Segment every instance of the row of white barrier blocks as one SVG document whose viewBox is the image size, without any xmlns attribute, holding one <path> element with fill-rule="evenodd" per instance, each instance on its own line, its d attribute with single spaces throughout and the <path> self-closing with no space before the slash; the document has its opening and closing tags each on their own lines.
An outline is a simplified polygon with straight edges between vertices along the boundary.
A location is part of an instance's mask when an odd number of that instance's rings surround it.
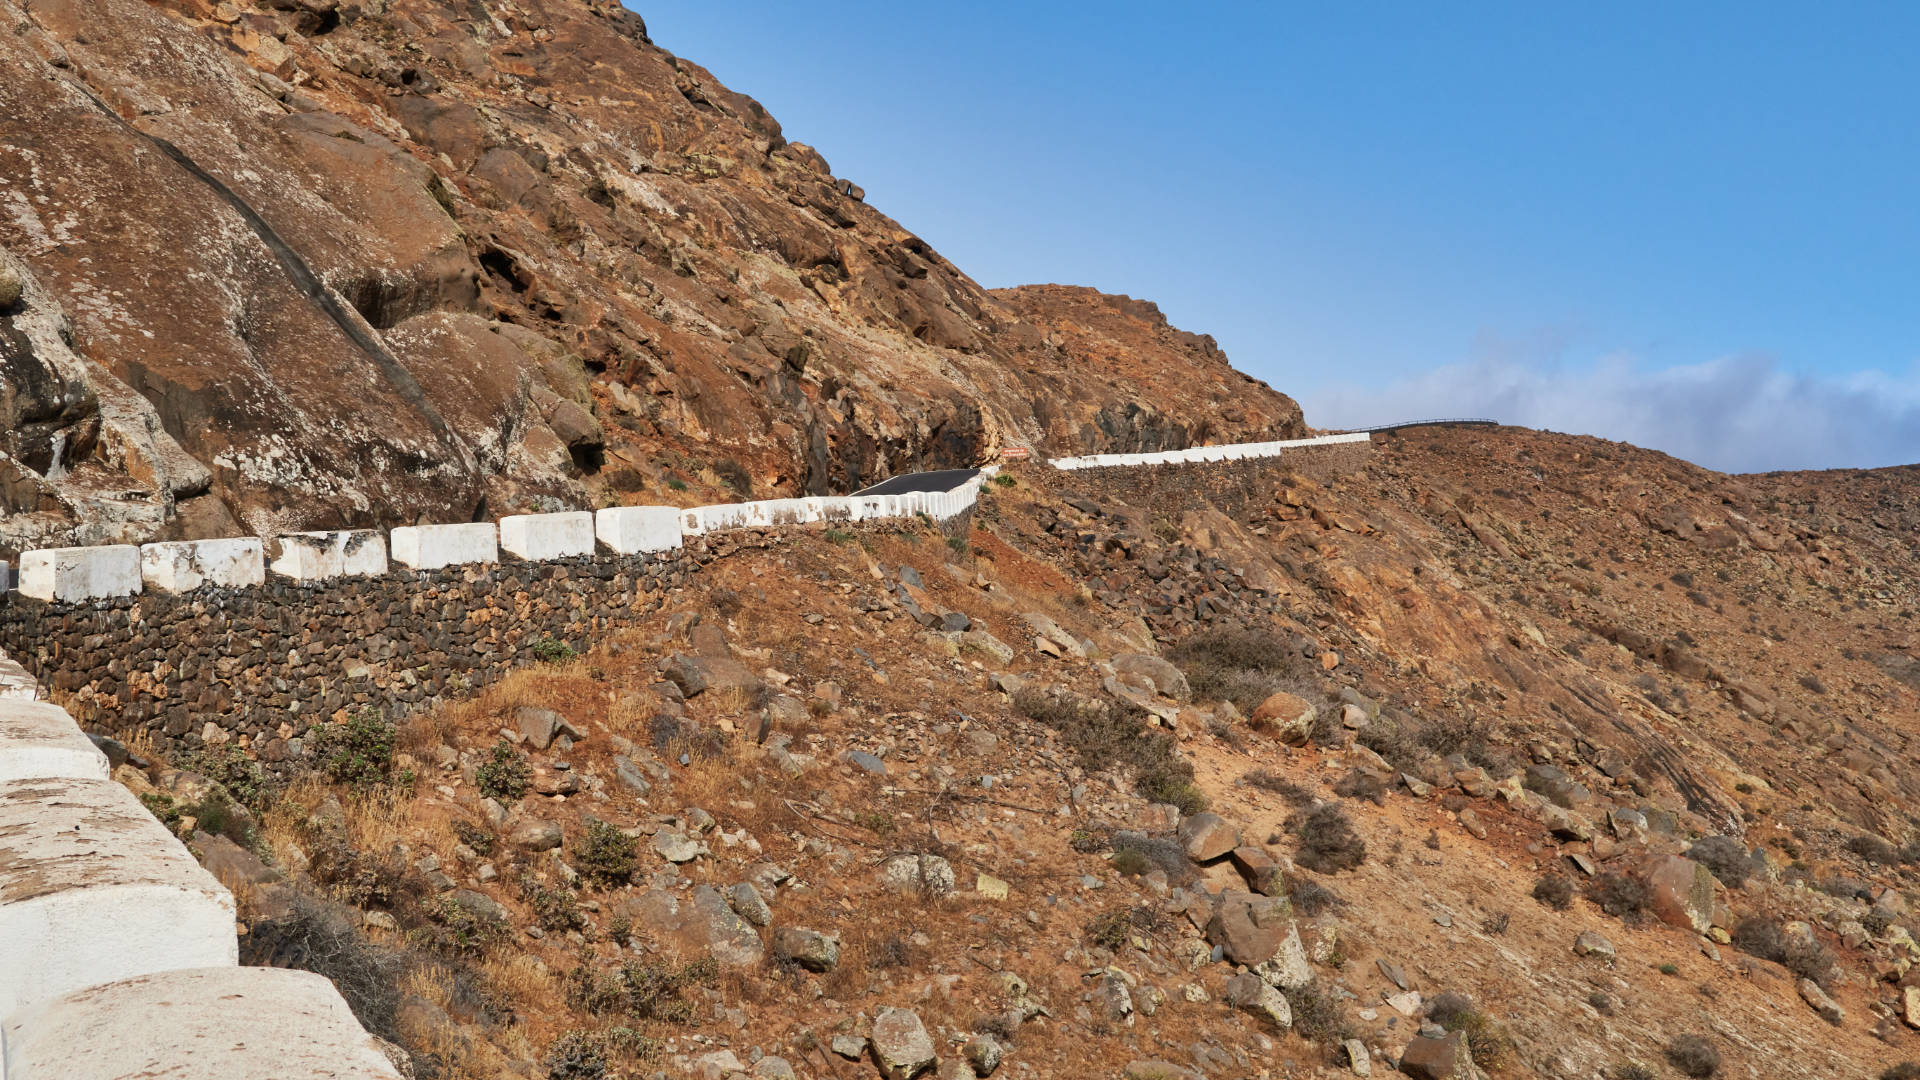
<svg viewBox="0 0 1920 1080">
<path fill-rule="evenodd" d="M 0 699 L 0 1079 L 9 1080 L 117 1080 L 137 1076 L 188 1075 L 226 1080 L 397 1080 L 397 1072 L 327 980 L 304 972 L 239 968 L 234 899 L 124 786 L 108 778 L 108 762 L 63 708 L 32 700 Z"/>
<path fill-rule="evenodd" d="M 1196 447 L 1183 450 L 1129 454 L 1105 454 L 1053 459 L 1050 463 L 1053 467 L 1064 470 L 1124 466 L 1161 465 L 1263 458 L 1282 456 L 1286 451 L 1312 447 L 1369 442 L 1369 433 L 1356 432 L 1319 436 L 1305 439 L 1219 445 Z"/>
<path fill-rule="evenodd" d="M 915 517 L 951 518 L 973 505 L 986 472 L 949 491 L 891 495 L 787 498 L 679 509 L 670 507 L 621 507 L 598 510 L 508 516 L 498 521 L 397 527 L 387 535 L 371 529 L 294 533 L 266 539 L 241 538 L 35 550 L 21 554 L 19 592 L 42 600 L 70 602 L 135 595 L 147 590 L 180 593 L 207 587 L 240 588 L 261 585 L 269 573 L 302 582 L 385 574 L 391 562 L 417 571 L 499 563 L 502 553 L 533 562 L 590 555 L 598 549 L 625 556 L 681 548 L 684 538 L 733 529 Z"/>
</svg>

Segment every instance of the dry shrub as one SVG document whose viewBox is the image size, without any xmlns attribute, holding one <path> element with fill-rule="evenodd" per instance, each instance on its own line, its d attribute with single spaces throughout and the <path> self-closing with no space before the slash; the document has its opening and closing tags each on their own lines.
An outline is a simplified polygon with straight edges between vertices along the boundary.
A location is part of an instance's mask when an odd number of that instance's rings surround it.
<svg viewBox="0 0 1920 1080">
<path fill-rule="evenodd" d="M 1303 806 L 1313 802 L 1315 797 L 1310 790 L 1273 771 L 1265 769 L 1259 769 L 1248 773 L 1241 779 L 1243 783 L 1280 796 L 1292 805 Z"/>
<path fill-rule="evenodd" d="M 1783 965 L 1797 977 L 1808 979 L 1825 988 L 1831 988 L 1837 963 L 1833 953 L 1816 940 L 1787 934 L 1777 920 L 1766 916 L 1755 915 L 1744 918 L 1737 923 L 1731 936 L 1732 945 L 1748 954 Z"/>
<path fill-rule="evenodd" d="M 1336 794 L 1359 801 L 1371 802 L 1378 806 L 1384 806 L 1386 802 L 1387 790 L 1385 783 L 1375 776 L 1356 767 L 1335 783 L 1333 790 Z"/>
<path fill-rule="evenodd" d="M 1287 879 L 1288 895 L 1295 910 L 1309 918 L 1313 918 L 1343 905 L 1344 901 L 1332 890 L 1308 878 L 1293 876 Z"/>
<path fill-rule="evenodd" d="M 1430 1003 L 1428 1019 L 1450 1031 L 1458 1031 L 1464 1034 L 1475 1065 L 1497 1073 L 1511 1058 L 1514 1044 L 1511 1036 L 1504 1027 L 1477 1007 L 1469 996 L 1449 991 L 1440 994 Z"/>
<path fill-rule="evenodd" d="M 1870 864 L 1878 866 L 1897 865 L 1901 860 L 1900 851 L 1882 838 L 1869 834 L 1862 834 L 1850 839 L 1846 845 L 1847 850 L 1858 856 Z"/>
<path fill-rule="evenodd" d="M 1920 1080 L 1920 1063 L 1905 1061 L 1888 1068 L 1880 1074 L 1879 1080 Z"/>
<path fill-rule="evenodd" d="M 1170 837 L 1153 836 L 1130 830 L 1113 833 L 1111 844 L 1114 855 L 1113 866 L 1123 873 L 1141 875 L 1157 869 L 1165 873 L 1170 883 L 1183 884 L 1198 876 L 1198 871 L 1178 842 Z"/>
<path fill-rule="evenodd" d="M 1731 837 L 1717 835 L 1704 837 L 1692 842 L 1686 854 L 1688 858 L 1707 867 L 1719 881 L 1729 888 L 1737 889 L 1743 885 L 1752 869 L 1750 856 L 1743 845 Z"/>
<path fill-rule="evenodd" d="M 1312 1041 L 1338 1043 L 1359 1035 L 1343 999 L 1337 993 L 1329 992 L 1317 979 L 1298 988 L 1283 991 L 1292 1012 L 1291 1030 Z"/>
<path fill-rule="evenodd" d="M 1310 700 L 1318 693 L 1314 665 L 1276 633 L 1243 626 L 1219 626 L 1189 636 L 1168 652 L 1167 658 L 1184 672 L 1197 700 L 1227 700 L 1248 714 L 1275 692 L 1292 692 Z"/>
<path fill-rule="evenodd" d="M 1554 874 L 1541 877 L 1536 882 L 1532 891 L 1533 898 L 1554 910 L 1565 911 L 1571 907 L 1574 890 L 1572 881 L 1563 875 Z"/>
<path fill-rule="evenodd" d="M 1145 712 L 1119 700 L 1098 700 L 1049 689 L 1025 687 L 1015 696 L 1014 707 L 1024 716 L 1055 730 L 1073 749 L 1081 767 L 1092 773 L 1113 771 L 1130 774 L 1135 789 L 1150 800 L 1174 804 L 1186 815 L 1206 809 L 1206 798 L 1193 781 L 1193 766 L 1179 755 L 1171 735 L 1147 726 Z"/>
<path fill-rule="evenodd" d="M 1366 843 L 1355 831 L 1347 814 L 1337 803 L 1325 803 L 1308 810 L 1297 812 L 1288 819 L 1287 826 L 1299 840 L 1296 862 L 1310 870 L 1329 874 L 1356 868 L 1366 860 Z"/>
<path fill-rule="evenodd" d="M 481 958 L 477 965 L 479 979 L 489 995 L 498 1000 L 523 1008 L 547 1007 L 559 991 L 558 980 L 542 961 L 529 954 L 515 952 Z"/>
<path fill-rule="evenodd" d="M 1673 1039 L 1666 1048 L 1665 1055 L 1669 1063 L 1683 1075 L 1697 1080 L 1714 1076 L 1721 1065 L 1720 1054 L 1704 1035 L 1684 1034 Z"/>
<path fill-rule="evenodd" d="M 1645 919 L 1651 903 L 1651 894 L 1646 884 L 1635 878 L 1621 873 L 1605 873 L 1592 880 L 1585 889 L 1585 896 L 1603 911 L 1631 924 L 1637 924 Z"/>
<path fill-rule="evenodd" d="M 398 983 L 409 962 L 405 953 L 373 944 L 357 930 L 350 910 L 296 893 L 284 916 L 254 922 L 241 940 L 240 961 L 243 965 L 291 968 L 317 973 L 331 980 L 363 1026 L 376 1035 L 398 1042 L 397 1012 L 400 1001 Z"/>
</svg>

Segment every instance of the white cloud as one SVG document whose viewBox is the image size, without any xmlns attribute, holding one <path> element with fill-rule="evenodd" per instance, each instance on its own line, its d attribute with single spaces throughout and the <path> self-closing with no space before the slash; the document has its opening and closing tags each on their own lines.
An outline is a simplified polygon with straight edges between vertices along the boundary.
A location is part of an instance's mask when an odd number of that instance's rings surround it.
<svg viewBox="0 0 1920 1080">
<path fill-rule="evenodd" d="M 1764 357 L 1733 357 L 1695 365 L 1644 371 L 1625 356 L 1606 357 L 1587 366 L 1526 364 L 1500 357 L 1447 366 L 1380 387 L 1330 386 L 1300 396 L 1310 424 L 1323 427 L 1366 426 L 1417 418 L 1463 416 L 1488 417 L 1510 424 L 1604 437 L 1656 449 L 1707 467 L 1730 472 L 1843 467 L 1873 467 L 1920 462 L 1920 364 L 1904 379 L 1872 370 L 1839 378 L 1793 374 Z"/>
</svg>

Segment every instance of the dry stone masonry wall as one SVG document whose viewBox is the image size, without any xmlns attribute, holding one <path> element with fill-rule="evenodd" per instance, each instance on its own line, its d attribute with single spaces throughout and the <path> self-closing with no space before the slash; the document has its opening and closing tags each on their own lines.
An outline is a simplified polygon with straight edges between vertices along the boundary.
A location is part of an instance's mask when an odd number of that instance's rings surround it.
<svg viewBox="0 0 1920 1080">
<path fill-rule="evenodd" d="M 786 530 L 828 523 L 961 518 L 971 508 L 985 475 L 977 475 L 948 492 L 774 500 L 684 509 L 650 506 L 508 517 L 499 521 L 282 536 L 25 552 L 19 590 L 0 611 L 0 646 L 81 718 L 116 731 L 145 730 L 167 751 L 233 741 L 273 766 L 298 757 L 310 727 L 372 704 L 402 711 L 491 682 L 544 649 L 579 647 L 645 620 L 700 563 L 733 546 L 765 542 Z"/>
</svg>

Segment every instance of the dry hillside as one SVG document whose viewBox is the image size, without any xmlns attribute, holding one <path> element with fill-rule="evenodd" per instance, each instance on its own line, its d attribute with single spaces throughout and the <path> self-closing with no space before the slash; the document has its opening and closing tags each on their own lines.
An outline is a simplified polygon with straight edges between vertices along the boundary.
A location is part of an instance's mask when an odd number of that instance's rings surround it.
<svg viewBox="0 0 1920 1080">
<path fill-rule="evenodd" d="M 712 562 L 655 631 L 595 643 L 397 725 L 342 715 L 341 745 L 397 743 L 392 761 L 316 749 L 317 774 L 262 785 L 230 746 L 124 779 L 167 789 L 199 849 L 247 898 L 251 960 L 319 966 L 348 986 L 369 1025 L 411 1049 L 420 1075 L 871 1077 L 923 1027 L 941 1075 L 1275 1077 L 1349 1074 L 1344 1038 L 1364 1048 L 1374 1075 L 1468 1076 L 1459 1046 L 1491 1077 L 1690 1076 L 1837 1077 L 1871 1079 L 1920 1053 L 1911 1010 L 1916 791 L 1904 762 L 1920 716 L 1914 672 L 1915 522 L 1901 472 L 1728 478 L 1620 444 L 1503 428 L 1388 435 L 1368 468 L 1324 483 L 1267 466 L 1244 498 L 1137 506 L 1092 494 L 1089 478 L 1022 466 L 987 495 L 964 538 L 924 529 L 802 533 Z M 207 772 L 236 784 L 246 815 L 205 794 Z"/>
</svg>

